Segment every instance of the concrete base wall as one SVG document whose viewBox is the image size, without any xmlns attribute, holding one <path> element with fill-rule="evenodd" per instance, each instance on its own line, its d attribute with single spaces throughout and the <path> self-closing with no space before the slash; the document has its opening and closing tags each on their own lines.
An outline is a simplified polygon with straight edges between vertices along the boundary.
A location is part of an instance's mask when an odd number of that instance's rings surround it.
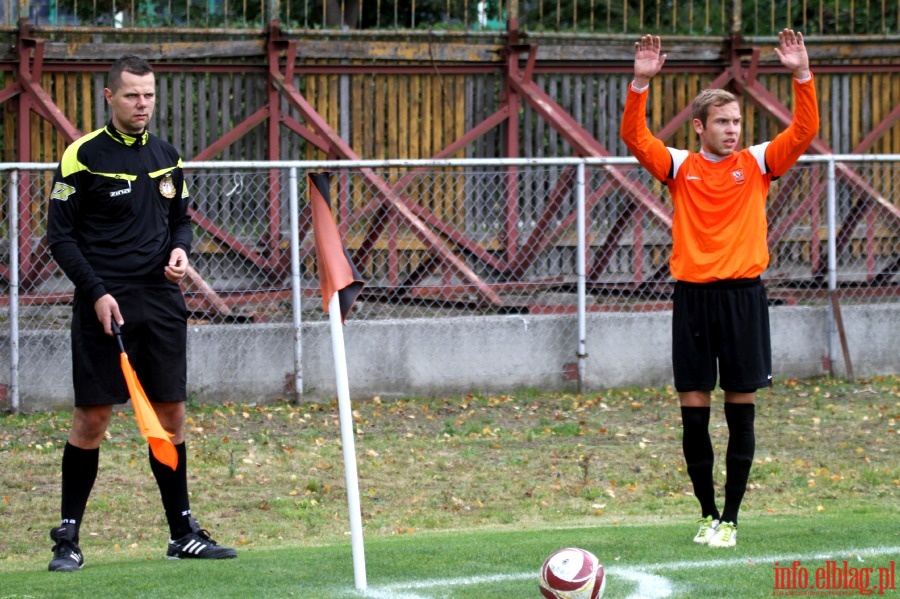
<svg viewBox="0 0 900 599">
<path fill-rule="evenodd" d="M 576 390 L 577 321 L 573 315 L 547 316 L 508 315 L 407 321 L 348 321 L 344 333 L 350 389 L 353 399 L 481 392 L 507 392 L 530 387 L 549 391 Z M 190 326 L 188 338 L 189 392 L 198 402 L 266 402 L 293 397 L 293 335 L 290 325 L 227 325 Z M 622 386 L 653 386 L 671 383 L 671 312 L 636 313 L 590 313 L 587 318 L 586 357 L 582 392 Z M 19 408 L 25 412 L 71 405 L 69 331 L 26 332 L 20 337 Z M 774 307 L 770 309 L 775 378 L 816 376 L 828 372 L 828 309 L 824 307 Z M 853 368 L 857 377 L 900 373 L 900 304 L 845 306 L 842 311 Z M 327 323 L 303 325 L 302 383 L 306 400 L 328 400 L 336 395 L 331 337 Z M 838 375 L 846 372 L 836 334 L 833 347 Z M 7 338 L 0 349 L 0 363 L 9 365 L 9 344 Z M 0 370 L 0 384 L 9 386 L 10 369 Z M 9 392 L 0 405 L 9 407 Z"/>
</svg>

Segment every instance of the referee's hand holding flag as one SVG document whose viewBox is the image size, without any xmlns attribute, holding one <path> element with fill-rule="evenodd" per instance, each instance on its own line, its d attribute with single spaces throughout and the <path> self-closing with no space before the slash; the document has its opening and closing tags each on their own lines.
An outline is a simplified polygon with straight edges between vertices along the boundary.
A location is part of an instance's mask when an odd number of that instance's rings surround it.
<svg viewBox="0 0 900 599">
<path fill-rule="evenodd" d="M 163 428 L 154 410 L 141 385 L 124 349 L 121 330 L 113 318 L 111 325 L 120 349 L 120 362 L 122 371 L 125 378 L 139 430 L 143 437 L 147 439 L 154 457 L 160 462 L 176 470 L 178 462 L 178 455 L 174 445 L 171 440 L 172 435 Z"/>
</svg>

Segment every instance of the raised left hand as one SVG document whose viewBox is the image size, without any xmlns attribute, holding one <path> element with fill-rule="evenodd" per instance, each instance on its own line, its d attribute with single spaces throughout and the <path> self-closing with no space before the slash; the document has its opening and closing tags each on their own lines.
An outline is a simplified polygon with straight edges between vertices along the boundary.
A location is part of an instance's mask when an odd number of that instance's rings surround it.
<svg viewBox="0 0 900 599">
<path fill-rule="evenodd" d="M 803 39 L 802 33 L 787 28 L 778 33 L 779 41 L 779 46 L 775 48 L 775 52 L 778 56 L 783 66 L 791 71 L 796 79 L 807 79 L 810 75 L 808 54 Z"/>
</svg>

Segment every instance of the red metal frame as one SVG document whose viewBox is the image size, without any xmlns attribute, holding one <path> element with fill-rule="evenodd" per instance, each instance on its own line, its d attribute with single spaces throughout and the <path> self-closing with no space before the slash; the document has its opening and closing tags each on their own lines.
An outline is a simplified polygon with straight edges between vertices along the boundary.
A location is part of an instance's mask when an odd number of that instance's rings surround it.
<svg viewBox="0 0 900 599">
<path fill-rule="evenodd" d="M 873 187 L 848 164 L 839 162 L 836 166 L 836 175 L 856 191 L 860 196 L 847 218 L 841 223 L 837 236 L 836 255 L 841 255 L 852 238 L 852 234 L 862 217 L 874 210 L 881 210 L 885 217 L 900 224 L 900 207 L 893 204 Z M 744 77 L 733 77 L 731 81 L 754 103 L 786 127 L 791 121 L 792 117 L 791 112 L 754 78 L 759 57 L 759 49 L 753 49 L 751 64 Z M 874 273 L 874 222 L 870 219 L 867 224 L 867 270 L 870 274 L 870 279 L 877 277 L 882 273 Z M 784 235 L 788 226 L 803 217 L 809 209 L 805 202 L 801 206 L 795 209 L 791 216 L 783 221 L 778 232 Z M 810 151 L 825 155 L 835 153 L 822 139 L 817 137 L 810 145 Z M 900 112 L 896 109 L 878 125 L 873 131 L 886 132 L 892 122 L 900 118 Z M 820 200 L 825 185 L 818 185 L 815 190 L 819 193 L 810 194 L 815 202 Z M 814 274 L 819 276 L 823 275 L 827 267 L 826 262 L 821 260 Z M 860 147 L 870 147 L 875 140 L 870 133 Z M 769 239 L 770 246 L 780 239 L 770 234 Z"/>
<path fill-rule="evenodd" d="M 403 280 L 396 257 L 389 261 L 389 282 L 410 297 L 435 296 L 425 288 L 411 289 L 438 266 L 462 280 L 469 294 L 474 290 L 479 305 L 503 306 L 500 290 L 514 287 L 540 253 L 570 227 L 574 214 L 554 226 L 554 217 L 574 179 L 572 170 L 565 171 L 551 194 L 535 229 L 519 248 L 517 185 L 507 185 L 502 255 L 494 254 L 403 194 L 402 190 L 421 168 L 409 172 L 393 185 L 366 168 L 360 174 L 377 193 L 377 197 L 353 218 L 372 217 L 354 258 L 362 264 L 371 258 L 382 231 L 405 225 L 430 253 L 419 268 Z M 276 22 L 271 25 L 266 46 L 268 86 L 266 104 L 191 159 L 210 160 L 256 127 L 267 125 L 268 160 L 280 160 L 278 142 L 281 123 L 333 159 L 357 160 L 360 156 L 321 118 L 293 83 L 297 62 L 297 41 L 283 38 Z M 575 155 L 600 158 L 612 154 L 532 80 L 537 69 L 537 45 L 520 43 L 515 21 L 511 21 L 503 67 L 506 85 L 496 111 L 436 154 L 435 159 L 451 156 L 497 126 L 506 123 L 506 155 L 512 157 L 518 152 L 518 110 L 526 103 L 572 145 Z M 24 24 L 17 44 L 18 60 L 15 80 L 0 91 L 0 102 L 9 102 L 18 113 L 18 153 L 24 163 L 30 155 L 30 115 L 32 111 L 55 126 L 69 143 L 81 135 L 40 86 L 45 41 L 32 37 Z M 633 201 L 588 262 L 588 280 L 597 282 L 610 261 L 624 231 L 631 230 L 636 235 L 633 263 L 639 278 L 644 260 L 641 238 L 646 216 L 671 229 L 672 213 L 649 188 L 629 178 L 622 169 L 611 166 L 604 169 L 610 179 L 588 195 L 588 208 L 601 200 L 612 184 L 625 191 Z M 273 281 L 281 279 L 289 267 L 280 239 L 280 184 L 277 171 L 269 172 L 268 228 L 263 252 L 244 244 L 197 211 L 191 211 L 192 220 L 209 235 L 265 272 Z M 784 126 L 791 121 L 791 112 L 757 81 L 760 50 L 740 48 L 737 39 L 731 41 L 730 61 L 710 86 L 731 86 Z M 879 282 L 885 273 L 874 273 L 874 210 L 893 220 L 900 219 L 900 209 L 882 196 L 847 164 L 838 164 L 838 176 L 860 194 L 859 200 L 842 225 L 837 242 L 839 254 L 850 243 L 852 230 L 865 218 L 868 225 L 866 253 L 872 281 Z M 40 280 L 50 266 L 49 254 L 29 230 L 27 180 L 20 186 L 20 249 L 23 289 Z M 800 219 L 817 209 L 825 188 L 819 181 L 806 199 L 770 231 L 769 243 L 777 242 Z M 185 284 L 200 294 L 200 303 L 214 313 L 227 316 L 234 299 L 224 300 L 194 272 Z M 868 133 L 855 151 L 864 153 L 900 119 L 900 105 Z M 460 256 L 460 252 L 511 278 L 511 282 L 500 286 L 483 281 Z M 659 138 L 667 139 L 691 117 L 687 106 L 658 132 Z M 283 98 L 298 111 L 305 124 L 281 113 L 278 102 Z M 449 72 L 483 72 L 497 67 L 436 67 Z M 315 67 L 330 72 L 359 72 L 359 65 Z M 815 274 L 821 276 L 826 264 L 813 243 Z M 815 139 L 810 150 L 824 154 L 834 153 L 822 139 Z M 591 70 L 623 72 L 623 66 L 596 67 Z M 306 236 L 310 218 L 301 214 L 302 236 Z M 650 283 L 666 278 L 662 269 L 649 277 Z M 400 67 L 398 71 L 421 72 L 423 67 Z M 453 296 L 449 278 L 442 296 Z M 509 167 L 508 178 L 514 182 L 517 169 Z M 352 224 L 348 214 L 341 220 L 345 229 Z M 7 266 L 0 264 L 0 275 L 8 276 Z M 308 242 L 303 247 L 304 256 L 313 250 Z"/>
</svg>

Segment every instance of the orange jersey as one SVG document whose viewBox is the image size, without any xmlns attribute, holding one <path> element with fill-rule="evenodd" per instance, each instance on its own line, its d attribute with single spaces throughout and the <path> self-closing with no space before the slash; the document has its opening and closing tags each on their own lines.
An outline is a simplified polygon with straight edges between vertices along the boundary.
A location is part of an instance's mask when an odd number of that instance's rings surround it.
<svg viewBox="0 0 900 599">
<path fill-rule="evenodd" d="M 700 283 L 720 280 L 758 277 L 768 265 L 766 201 L 771 182 L 785 173 L 803 153 L 815 137 L 819 126 L 817 99 L 813 79 L 800 82 L 794 79 L 795 109 L 792 124 L 769 142 L 745 148 L 715 162 L 698 153 L 666 147 L 663 142 L 652 135 L 646 124 L 646 89 L 639 93 L 629 86 L 621 127 L 621 137 L 631 152 L 652 176 L 668 185 L 674 208 L 672 232 L 673 249 L 670 261 L 671 274 L 677 280 Z"/>
</svg>

